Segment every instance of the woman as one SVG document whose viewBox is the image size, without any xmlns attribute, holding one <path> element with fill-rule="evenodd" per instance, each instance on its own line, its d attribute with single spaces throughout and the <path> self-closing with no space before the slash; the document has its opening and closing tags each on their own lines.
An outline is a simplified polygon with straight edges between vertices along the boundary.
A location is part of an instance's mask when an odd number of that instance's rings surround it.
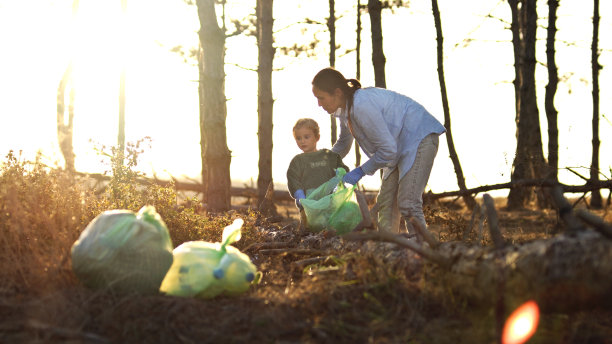
<svg viewBox="0 0 612 344">
<path fill-rule="evenodd" d="M 445 132 L 444 126 L 437 120 L 420 104 L 408 97 L 389 90 L 371 87 L 363 88 L 358 80 L 345 78 L 340 72 L 332 68 L 325 68 L 317 73 L 312 82 L 314 95 L 318 100 L 318 105 L 330 114 L 340 120 L 340 135 L 332 150 L 344 157 L 348 154 L 354 138 L 369 159 L 360 166 L 345 174 L 344 181 L 354 185 L 365 175 L 371 175 L 383 168 L 383 179 L 377 199 L 379 205 L 378 222 L 380 230 L 392 232 L 399 232 L 400 213 L 406 220 L 413 216 L 425 229 L 427 227 L 422 208 L 422 195 L 426 186 L 438 148 L 440 134 Z M 409 221 L 405 221 L 410 233 L 415 234 Z"/>
</svg>

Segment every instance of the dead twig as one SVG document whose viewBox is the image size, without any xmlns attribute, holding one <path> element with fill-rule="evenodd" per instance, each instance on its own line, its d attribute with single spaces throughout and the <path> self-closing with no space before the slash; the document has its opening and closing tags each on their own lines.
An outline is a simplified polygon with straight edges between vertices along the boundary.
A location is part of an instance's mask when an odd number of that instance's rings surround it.
<svg viewBox="0 0 612 344">
<path fill-rule="evenodd" d="M 293 268 L 300 269 L 312 264 L 321 263 L 319 262 L 324 262 L 329 258 L 332 256 L 316 256 L 318 257 L 314 257 L 300 260 L 292 262 L 291 265 Z"/>
<path fill-rule="evenodd" d="M 573 170 L 572 168 L 568 167 L 566 169 L 577 176 L 582 179 L 586 182 L 590 181 L 588 180 L 590 179 L 586 177 L 581 175 L 581 174 Z"/>
<path fill-rule="evenodd" d="M 324 254 L 324 252 L 320 250 L 308 249 L 299 249 L 295 248 L 295 249 L 290 248 L 284 249 L 286 248 L 282 248 L 278 249 L 263 249 L 258 252 L 262 254 L 267 254 L 271 255 L 276 254 L 281 254 L 285 255 L 290 254 L 297 254 L 308 255 L 306 254 L 315 255 L 320 255 Z"/>
<path fill-rule="evenodd" d="M 483 200 L 485 207 L 487 211 L 487 216 L 490 234 L 493 242 L 496 249 L 501 249 L 505 246 L 505 242 L 503 237 L 499 228 L 498 218 L 493 199 L 489 194 L 485 193 L 483 196 Z"/>
<path fill-rule="evenodd" d="M 272 249 L 289 248 L 294 247 L 294 244 L 293 244 L 289 242 L 265 242 L 261 243 L 254 243 L 246 247 L 243 251 L 244 252 L 252 251 L 256 252 L 262 249 Z"/>
<path fill-rule="evenodd" d="M 445 268 L 450 267 L 451 263 L 449 259 L 443 256 L 439 253 L 428 248 L 420 245 L 400 235 L 386 232 L 371 231 L 369 232 L 364 232 L 358 233 L 354 232 L 346 234 L 342 237 L 344 240 L 355 241 L 372 240 L 376 241 L 391 242 L 407 248 L 417 253 L 423 257 L 431 261 L 436 263 Z"/>
<path fill-rule="evenodd" d="M 572 208 L 575 208 L 580 202 L 584 200 L 585 205 L 588 207 L 589 207 L 588 201 L 587 203 L 585 199 L 586 195 L 586 192 L 585 192 L 572 204 Z"/>
</svg>

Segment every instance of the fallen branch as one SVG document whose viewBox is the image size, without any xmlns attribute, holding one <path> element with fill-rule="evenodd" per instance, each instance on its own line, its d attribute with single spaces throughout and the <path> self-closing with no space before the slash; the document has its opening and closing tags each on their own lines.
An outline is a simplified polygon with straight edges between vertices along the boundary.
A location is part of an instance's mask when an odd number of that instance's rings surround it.
<svg viewBox="0 0 612 344">
<path fill-rule="evenodd" d="M 342 239 L 350 241 L 357 241 L 370 240 L 388 242 L 394 243 L 412 250 L 427 259 L 438 264 L 443 267 L 450 267 L 450 260 L 439 253 L 428 248 L 420 245 L 400 235 L 386 232 L 369 231 L 360 233 L 354 232 L 349 233 L 342 236 Z"/>
<path fill-rule="evenodd" d="M 179 191 L 188 191 L 200 193 L 203 192 L 203 186 L 201 183 L 193 182 L 181 182 L 174 178 L 171 180 L 163 180 L 155 178 L 149 178 L 141 177 L 136 179 L 137 183 L 145 185 L 158 185 L 164 187 L 172 187 Z M 231 187 L 230 192 L 231 196 L 258 199 L 258 191 L 256 188 L 246 187 Z M 109 182 L 112 176 L 96 173 L 91 173 L 75 172 L 76 175 L 91 178 L 99 182 Z M 271 196 L 274 200 L 293 201 L 293 199 L 287 190 L 273 190 Z M 373 201 L 377 191 L 363 190 L 362 192 L 368 202 Z"/>
<path fill-rule="evenodd" d="M 580 221 L 574 216 L 573 211 L 572 205 L 568 201 L 563 195 L 563 192 L 559 186 L 554 186 L 551 191 L 552 198 L 558 210 L 559 216 L 564 222 L 566 225 L 568 233 L 575 233 L 584 230 L 584 227 Z"/>
<path fill-rule="evenodd" d="M 428 193 L 424 195 L 424 202 L 432 201 L 438 199 L 449 197 L 461 197 L 465 195 L 475 195 L 479 193 L 495 190 L 534 186 L 549 187 L 560 185 L 564 193 L 582 193 L 602 189 L 612 189 L 612 180 L 601 180 L 581 185 L 567 185 L 546 179 L 529 179 L 527 180 L 520 180 L 512 182 L 489 185 L 463 190 L 438 193 Z M 148 178 L 142 177 L 136 179 L 137 182 L 145 185 L 155 184 L 166 187 L 173 186 L 176 190 L 183 191 L 189 191 L 201 193 L 203 191 L 203 187 L 201 183 L 191 182 L 182 182 L 175 179 L 170 181 L 153 178 Z M 256 188 L 246 187 L 231 187 L 230 194 L 235 197 L 258 198 L 258 192 Z M 273 197 L 275 200 L 292 201 L 293 199 L 287 190 L 273 190 Z M 108 181 L 112 178 L 104 174 L 75 172 L 77 175 L 91 178 L 100 181 Z M 361 190 L 368 202 L 374 203 L 378 190 Z M 377 209 L 371 209 L 372 216 Z"/>
<path fill-rule="evenodd" d="M 413 217 L 410 217 L 410 222 L 416 231 L 421 237 L 424 240 L 434 249 L 436 249 L 439 245 L 439 243 L 431 233 L 425 228 Z"/>
<path fill-rule="evenodd" d="M 599 217 L 591 213 L 584 209 L 580 209 L 576 211 L 576 216 L 581 220 L 587 224 L 591 226 L 597 231 L 607 238 L 612 240 L 612 224 L 606 222 Z"/>
<path fill-rule="evenodd" d="M 451 269 L 434 269 L 425 281 L 432 286 L 450 290 L 475 304 L 490 304 L 496 300 L 498 291 L 494 287 L 504 282 L 504 298 L 508 305 L 517 305 L 528 299 L 534 299 L 544 311 L 575 311 L 598 307 L 612 307 L 612 240 L 602 240 L 602 236 L 594 231 L 582 231 L 575 234 L 562 234 L 549 239 L 537 240 L 517 246 L 509 245 L 499 250 L 482 249 L 456 242 L 443 243 L 440 249 L 453 263 Z"/>
<path fill-rule="evenodd" d="M 263 249 L 259 251 L 259 253 L 264 254 L 270 255 L 275 254 L 281 254 L 285 255 L 290 254 L 297 254 L 308 255 L 306 254 L 315 255 L 320 255 L 324 254 L 324 252 L 320 250 L 308 249 L 293 249 L 290 248 L 286 249 Z"/>
<path fill-rule="evenodd" d="M 246 247 L 243 251 L 244 252 L 254 251 L 258 251 L 262 249 L 275 249 L 286 248 L 290 248 L 295 245 L 289 242 L 264 242 L 262 243 L 254 243 Z"/>
<path fill-rule="evenodd" d="M 462 191 L 456 191 L 437 193 L 429 193 L 424 196 L 424 200 L 430 201 L 447 197 L 462 196 L 466 194 L 476 194 L 494 190 L 507 189 L 521 187 L 531 187 L 535 186 L 546 187 L 551 187 L 559 185 L 564 193 L 579 193 L 602 189 L 612 189 L 612 180 L 604 180 L 582 185 L 567 185 L 548 179 L 529 179 L 527 180 L 519 180 L 512 182 L 490 185 L 482 186 Z"/>
</svg>

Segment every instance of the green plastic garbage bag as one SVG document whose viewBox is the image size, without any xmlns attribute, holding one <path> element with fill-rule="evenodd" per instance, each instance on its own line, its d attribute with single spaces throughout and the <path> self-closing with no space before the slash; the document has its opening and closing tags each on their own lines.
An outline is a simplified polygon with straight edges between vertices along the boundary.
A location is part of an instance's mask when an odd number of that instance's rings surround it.
<svg viewBox="0 0 612 344">
<path fill-rule="evenodd" d="M 261 274 L 252 263 L 249 257 L 230 244 L 239 240 L 241 235 L 241 228 L 244 222 L 242 219 L 236 219 L 232 224 L 224 228 L 221 244 L 201 241 L 192 241 L 184 243 L 173 250 L 174 257 L 173 264 L 161 284 L 160 291 L 169 295 L 188 297 L 211 298 L 221 294 L 233 296 L 246 292 L 252 283 L 259 281 Z"/>
<path fill-rule="evenodd" d="M 85 286 L 95 289 L 101 289 L 106 288 L 120 292 L 157 293 L 163 279 L 172 263 L 172 244 L 167 227 L 153 206 L 145 206 L 136 213 L 126 210 L 112 210 L 103 212 L 91 221 L 71 248 L 72 268 L 75 274 Z"/>
<path fill-rule="evenodd" d="M 306 198 L 300 201 L 306 215 L 307 227 L 312 231 L 317 232 L 325 229 L 332 230 L 339 234 L 344 234 L 353 230 L 363 219 L 354 191 L 356 186 L 346 187 L 342 181 L 343 177 L 347 172 L 342 168 L 338 168 L 335 176 L 320 186 L 309 193 Z"/>
</svg>

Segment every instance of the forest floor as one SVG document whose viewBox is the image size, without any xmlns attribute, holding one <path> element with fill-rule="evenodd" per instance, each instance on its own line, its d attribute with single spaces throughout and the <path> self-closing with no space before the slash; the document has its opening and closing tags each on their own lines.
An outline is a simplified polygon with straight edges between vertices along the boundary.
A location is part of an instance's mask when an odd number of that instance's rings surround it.
<svg viewBox="0 0 612 344">
<path fill-rule="evenodd" d="M 416 253 L 391 243 L 346 241 L 330 233 L 307 233 L 299 230 L 297 214 L 293 203 L 278 205 L 278 217 L 265 218 L 252 212 L 235 211 L 218 216 L 245 217 L 245 229 L 252 232 L 234 245 L 250 256 L 264 277 L 244 294 L 233 297 L 220 296 L 213 299 L 182 298 L 160 295 L 118 295 L 108 291 L 95 291 L 84 288 L 74 277 L 70 283 L 38 293 L 0 290 L 0 342 L 5 343 L 386 343 L 498 343 L 493 303 L 486 307 L 472 305 L 443 290 L 426 289 L 424 268 L 428 264 Z M 612 343 L 612 309 L 590 309 L 570 313 L 541 314 L 539 327 L 529 343 Z M 504 211 L 503 200 L 496 200 L 500 227 L 507 242 L 515 245 L 552 236 L 559 231 L 556 212 L 535 210 Z M 459 201 L 455 203 L 438 201 L 424 208 L 430 229 L 440 241 L 459 241 L 470 224 L 471 214 Z M 468 240 L 475 244 L 492 245 L 485 230 L 480 238 L 475 224 Z M 610 221 L 612 216 L 606 209 L 597 214 Z M 69 270 L 69 261 L 63 267 Z"/>
</svg>

